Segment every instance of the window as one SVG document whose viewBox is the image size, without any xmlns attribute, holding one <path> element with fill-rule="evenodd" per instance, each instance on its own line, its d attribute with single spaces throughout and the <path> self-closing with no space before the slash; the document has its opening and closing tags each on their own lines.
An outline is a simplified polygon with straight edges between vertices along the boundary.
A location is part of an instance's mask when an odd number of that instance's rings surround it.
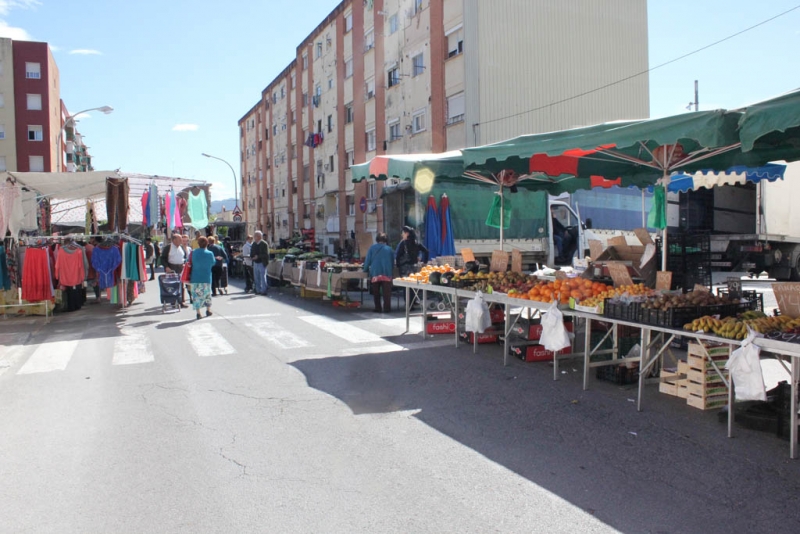
<svg viewBox="0 0 800 534">
<path fill-rule="evenodd" d="M 391 15 L 388 22 L 389 24 L 389 35 L 391 35 L 398 31 L 398 16 L 395 12 L 395 14 Z"/>
<path fill-rule="evenodd" d="M 28 141 L 43 141 L 43 131 L 41 125 L 28 125 Z"/>
<path fill-rule="evenodd" d="M 307 184 L 310 180 L 310 167 L 307 165 L 303 167 L 303 182 Z"/>
<path fill-rule="evenodd" d="M 370 50 L 375 47 L 374 30 L 371 28 L 365 32 L 364 39 L 364 51 L 366 52 Z"/>
<path fill-rule="evenodd" d="M 395 119 L 389 123 L 389 140 L 390 142 L 398 140 L 402 138 L 402 136 L 399 119 Z"/>
<path fill-rule="evenodd" d="M 316 128 L 317 133 L 321 133 L 322 131 L 322 119 L 319 119 L 317 122 L 317 130 Z"/>
<path fill-rule="evenodd" d="M 26 62 L 26 79 L 41 79 L 41 70 L 40 63 L 30 62 Z"/>
<path fill-rule="evenodd" d="M 277 131 L 278 125 L 276 124 L 274 124 L 272 129 L 273 131 L 273 136 L 277 135 Z"/>
<path fill-rule="evenodd" d="M 292 73 L 290 78 L 290 82 L 289 88 L 292 89 L 296 87 L 296 77 L 294 73 Z"/>
<path fill-rule="evenodd" d="M 413 63 L 413 67 L 412 76 L 415 77 L 424 73 L 425 66 L 424 65 L 424 57 L 422 52 L 412 58 Z"/>
<path fill-rule="evenodd" d="M 291 159 L 295 158 L 297 153 L 296 150 L 296 144 L 293 144 L 290 146 L 289 157 Z"/>
<path fill-rule="evenodd" d="M 352 150 L 348 150 L 347 152 L 346 150 L 345 161 L 345 169 L 349 169 L 354 163 L 354 151 Z"/>
<path fill-rule="evenodd" d="M 0 108 L 4 107 L 4 96 L 1 92 L 0 95 Z"/>
<path fill-rule="evenodd" d="M 345 124 L 349 124 L 353 122 L 354 120 L 354 112 L 353 105 L 352 103 L 345 105 Z"/>
<path fill-rule="evenodd" d="M 293 109 L 291 111 L 291 124 L 295 124 L 296 122 L 296 111 L 297 110 Z"/>
<path fill-rule="evenodd" d="M 375 83 L 374 78 L 369 78 L 371 79 L 367 80 L 365 84 L 366 88 L 366 95 L 365 95 L 367 100 L 372 99 L 375 95 Z"/>
<path fill-rule="evenodd" d="M 278 198 L 280 194 L 280 187 L 276 185 L 275 188 L 274 198 Z"/>
<path fill-rule="evenodd" d="M 292 192 L 293 194 L 297 194 L 297 181 L 298 180 L 294 179 L 292 181 Z"/>
<path fill-rule="evenodd" d="M 281 124 L 281 130 L 284 131 L 287 129 L 287 126 L 285 122 Z"/>
<path fill-rule="evenodd" d="M 345 33 L 349 32 L 352 30 L 353 24 L 352 13 L 347 13 L 349 14 L 346 14 L 344 19 L 345 25 Z"/>
<path fill-rule="evenodd" d="M 308 58 L 307 54 L 303 54 L 305 55 L 302 55 L 302 70 L 307 70 L 308 66 Z"/>
<path fill-rule="evenodd" d="M 302 106 L 305 107 L 309 105 L 310 103 L 308 96 L 308 94 L 304 92 L 302 95 Z"/>
<path fill-rule="evenodd" d="M 413 13 L 415 15 L 422 11 L 422 7 L 423 1 L 421 0 L 414 0 L 414 4 Z"/>
<path fill-rule="evenodd" d="M 44 156 L 29 156 L 29 168 L 30 172 L 44 172 Z"/>
<path fill-rule="evenodd" d="M 395 66 L 388 70 L 388 87 L 392 87 L 398 85 L 400 82 L 399 72 L 398 67 Z"/>
<path fill-rule="evenodd" d="M 425 110 L 421 110 L 414 113 L 412 117 L 412 130 L 414 134 L 424 131 L 426 128 L 426 114 Z"/>
<path fill-rule="evenodd" d="M 5 132 L 4 125 L 0 124 L 0 140 L 3 139 L 5 139 Z"/>
<path fill-rule="evenodd" d="M 323 50 L 323 45 L 321 41 L 316 43 L 316 58 L 320 58 L 322 56 Z"/>
<path fill-rule="evenodd" d="M 462 26 L 457 28 L 446 35 L 447 41 L 448 58 L 453 57 L 462 53 L 463 53 L 463 36 L 464 32 Z"/>
<path fill-rule="evenodd" d="M 7 170 L 6 163 L 6 156 L 0 156 L 0 171 L 5 171 Z"/>
<path fill-rule="evenodd" d="M 267 128 L 265 128 L 265 137 L 264 135 L 265 140 L 269 140 L 269 129 Z"/>
<path fill-rule="evenodd" d="M 447 98 L 447 125 L 458 123 L 464 121 L 465 107 L 465 93 L 461 92 Z"/>
<path fill-rule="evenodd" d="M 374 128 L 366 132 L 366 148 L 367 152 L 376 150 L 376 132 Z"/>
<path fill-rule="evenodd" d="M 328 115 L 327 118 L 327 132 L 330 133 L 333 131 L 333 124 L 332 115 Z"/>
<path fill-rule="evenodd" d="M 3 64 L 1 60 L 0 62 L 0 75 L 4 74 L 3 73 Z"/>
<path fill-rule="evenodd" d="M 355 216 L 355 197 L 353 196 L 347 196 L 348 216 Z"/>
<path fill-rule="evenodd" d="M 377 198 L 377 185 L 375 181 L 374 180 L 367 183 L 367 198 L 371 200 L 373 200 Z"/>
<path fill-rule="evenodd" d="M 335 156 L 331 155 L 329 157 L 329 164 L 328 169 L 330 172 L 334 172 L 334 157 Z"/>
<path fill-rule="evenodd" d="M 322 92 L 322 88 L 320 84 L 317 84 L 315 87 L 315 96 L 320 97 L 321 97 Z"/>
<path fill-rule="evenodd" d="M 328 90 L 333 89 L 334 85 L 334 81 L 333 78 L 329 78 L 328 81 Z"/>
<path fill-rule="evenodd" d="M 286 94 L 286 87 L 283 85 L 282 84 L 280 91 L 281 95 L 280 95 L 282 99 L 285 98 Z"/>
<path fill-rule="evenodd" d="M 353 59 L 351 58 L 345 61 L 345 79 L 349 78 L 353 76 Z"/>
</svg>

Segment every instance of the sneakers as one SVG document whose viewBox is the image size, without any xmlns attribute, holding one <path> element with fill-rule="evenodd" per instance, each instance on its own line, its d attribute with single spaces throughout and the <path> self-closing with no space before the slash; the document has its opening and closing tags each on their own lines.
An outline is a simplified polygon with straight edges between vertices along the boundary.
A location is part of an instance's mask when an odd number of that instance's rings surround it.
<svg viewBox="0 0 800 534">
<path fill-rule="evenodd" d="M 207 309 L 205 315 L 206 313 L 206 317 L 209 317 L 213 315 L 213 313 L 209 310 L 211 309 Z M 199 312 L 198 315 L 199 317 Z"/>
</svg>

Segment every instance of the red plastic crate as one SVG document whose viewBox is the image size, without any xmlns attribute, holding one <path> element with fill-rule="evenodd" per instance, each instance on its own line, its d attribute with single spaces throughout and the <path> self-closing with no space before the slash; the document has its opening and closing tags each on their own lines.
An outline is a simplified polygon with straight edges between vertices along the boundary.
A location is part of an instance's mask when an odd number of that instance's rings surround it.
<svg viewBox="0 0 800 534">
<path fill-rule="evenodd" d="M 455 321 L 449 320 L 439 321 L 428 322 L 426 326 L 426 330 L 428 334 L 434 335 L 439 334 L 454 334 L 456 330 L 456 325 Z"/>
<path fill-rule="evenodd" d="M 509 347 L 510 353 L 527 362 L 552 361 L 554 353 L 545 349 L 543 345 L 535 344 L 530 345 L 518 345 Z M 558 352 L 559 355 L 569 354 L 571 350 L 570 348 L 565 348 Z"/>
</svg>

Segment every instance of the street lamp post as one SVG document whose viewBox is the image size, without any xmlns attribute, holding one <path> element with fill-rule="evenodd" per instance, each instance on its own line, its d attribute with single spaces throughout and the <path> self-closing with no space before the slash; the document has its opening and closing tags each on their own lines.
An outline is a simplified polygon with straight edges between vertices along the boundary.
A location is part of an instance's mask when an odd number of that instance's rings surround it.
<svg viewBox="0 0 800 534">
<path fill-rule="evenodd" d="M 67 117 L 63 125 L 60 129 L 57 138 L 57 151 L 58 155 L 57 162 L 57 172 L 61 172 L 61 165 L 63 154 L 61 147 L 61 142 L 63 131 L 68 127 L 70 123 L 74 123 L 75 119 L 80 115 L 92 111 L 100 111 L 105 114 L 109 114 L 113 112 L 113 108 L 109 106 L 101 106 L 103 107 L 98 107 L 86 109 Z"/>
<path fill-rule="evenodd" d="M 236 173 L 232 166 L 224 159 L 205 153 L 200 154 L 205 157 L 215 159 L 221 161 L 227 165 L 231 170 L 234 179 L 235 195 L 235 206 L 234 211 L 237 211 L 239 209 L 238 202 L 238 183 Z"/>
</svg>

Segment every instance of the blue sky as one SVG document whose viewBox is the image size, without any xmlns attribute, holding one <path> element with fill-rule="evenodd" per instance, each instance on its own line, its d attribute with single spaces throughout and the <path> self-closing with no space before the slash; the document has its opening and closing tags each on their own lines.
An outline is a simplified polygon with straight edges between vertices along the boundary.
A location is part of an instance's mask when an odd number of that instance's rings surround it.
<svg viewBox="0 0 800 534">
<path fill-rule="evenodd" d="M 238 119 L 256 103 L 264 86 L 292 60 L 297 45 L 339 2 L 335 0 L 280 1 L 276 0 L 135 0 L 0 0 L 0 36 L 50 42 L 61 74 L 62 97 L 71 112 L 106 105 L 116 108 L 112 115 L 93 113 L 79 123 L 98 169 L 121 168 L 125 171 L 184 177 L 213 182 L 214 199 L 233 197 L 233 179 L 230 169 L 221 162 L 199 156 L 203 151 L 227 160 L 238 171 Z M 682 113 L 693 98 L 693 80 L 700 80 L 700 109 L 736 107 L 800 87 L 800 8 L 767 24 L 697 54 L 650 72 L 651 117 Z M 693 0 L 649 0 L 648 5 L 650 67 L 655 66 L 705 46 L 798 5 L 800 0 Z"/>
</svg>

